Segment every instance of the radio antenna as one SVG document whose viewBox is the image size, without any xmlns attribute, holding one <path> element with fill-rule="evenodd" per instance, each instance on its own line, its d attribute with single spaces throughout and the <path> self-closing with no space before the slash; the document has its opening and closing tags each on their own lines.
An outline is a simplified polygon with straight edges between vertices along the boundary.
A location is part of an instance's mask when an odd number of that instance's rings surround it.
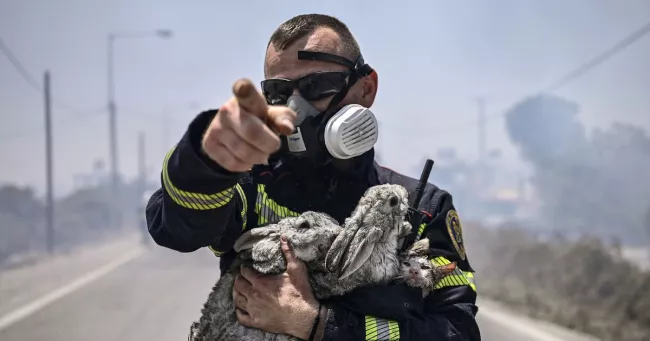
<svg viewBox="0 0 650 341">
<path fill-rule="evenodd" d="M 433 165 L 434 165 L 434 161 L 430 159 L 427 159 L 419 181 L 417 186 L 415 190 L 413 201 L 411 204 L 411 208 L 417 210 L 423 195 L 424 189 L 425 188 L 431 173 Z"/>
</svg>

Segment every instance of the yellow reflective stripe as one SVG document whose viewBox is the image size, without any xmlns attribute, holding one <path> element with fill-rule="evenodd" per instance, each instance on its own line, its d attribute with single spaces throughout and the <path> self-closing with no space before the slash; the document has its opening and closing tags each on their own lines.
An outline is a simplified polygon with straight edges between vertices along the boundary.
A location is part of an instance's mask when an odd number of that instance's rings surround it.
<svg viewBox="0 0 650 341">
<path fill-rule="evenodd" d="M 469 282 L 469 286 L 475 291 L 477 291 L 477 288 L 475 282 L 474 273 L 472 272 L 463 272 L 465 276 Z"/>
<path fill-rule="evenodd" d="M 436 265 L 439 266 L 443 266 L 451 263 L 451 261 L 450 261 L 444 257 L 436 257 L 432 259 L 431 258 L 431 262 Z"/>
<path fill-rule="evenodd" d="M 174 186 L 169 178 L 168 169 L 168 161 L 175 148 L 172 148 L 165 158 L 163 168 L 163 184 L 171 199 L 177 204 L 183 207 L 196 210 L 209 210 L 218 208 L 223 206 L 230 202 L 234 194 L 233 188 L 230 188 L 215 194 L 207 194 L 188 192 L 179 189 Z M 234 187 L 240 187 L 239 184 Z"/>
<path fill-rule="evenodd" d="M 241 213 L 242 219 L 242 229 L 245 229 L 247 220 L 247 199 L 243 189 L 238 183 L 235 187 L 235 188 L 239 194 L 240 197 L 243 205 Z M 209 249 L 213 252 L 216 257 L 220 257 L 222 256 L 224 252 L 222 252 L 213 248 L 212 246 L 208 246 Z"/>
<path fill-rule="evenodd" d="M 475 291 L 477 291 L 474 278 L 474 272 L 466 272 L 457 267 L 452 273 L 446 276 L 436 285 L 435 289 L 444 288 L 442 287 L 461 286 L 466 285 L 471 287 Z M 436 257 L 430 260 L 436 266 L 442 266 L 452 263 L 444 257 Z"/>
<path fill-rule="evenodd" d="M 221 252 L 215 249 L 211 246 L 208 246 L 209 249 L 213 252 L 216 257 L 222 257 L 220 256 L 224 253 L 222 252 Z"/>
<path fill-rule="evenodd" d="M 375 319 L 371 316 L 365 316 L 365 322 L 366 340 L 377 340 L 377 335 L 376 330 L 377 328 Z"/>
<path fill-rule="evenodd" d="M 269 223 L 275 223 L 286 217 L 295 217 L 299 216 L 299 213 L 294 212 L 283 206 L 278 205 L 274 200 L 270 199 L 265 191 L 265 184 L 257 184 L 257 198 L 255 207 L 255 211 L 258 217 L 258 225 L 263 225 Z"/>
<path fill-rule="evenodd" d="M 400 337 L 399 326 L 397 322 L 395 321 L 372 317 L 373 316 L 365 316 L 365 324 L 366 336 L 365 340 L 378 341 L 399 341 Z"/>
<path fill-rule="evenodd" d="M 247 203 L 247 199 L 242 187 L 238 184 L 235 187 L 238 192 L 242 202 L 243 207 L 242 208 L 241 214 L 242 218 L 242 229 L 245 229 L 247 224 L 247 207 L 248 207 Z"/>
<path fill-rule="evenodd" d="M 419 240 L 425 229 L 426 229 L 427 225 L 426 223 L 422 223 L 419 227 L 417 236 L 417 240 Z"/>
</svg>

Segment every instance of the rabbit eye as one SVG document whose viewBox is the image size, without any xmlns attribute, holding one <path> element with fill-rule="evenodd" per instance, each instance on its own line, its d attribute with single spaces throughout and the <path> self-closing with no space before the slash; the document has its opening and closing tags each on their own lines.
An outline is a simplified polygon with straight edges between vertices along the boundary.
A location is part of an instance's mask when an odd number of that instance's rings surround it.
<svg viewBox="0 0 650 341">
<path fill-rule="evenodd" d="M 310 223 L 306 221 L 305 221 L 301 223 L 299 227 L 302 228 L 310 228 Z"/>
<path fill-rule="evenodd" d="M 428 265 L 424 265 L 423 264 L 422 269 L 428 270 L 432 268 Z"/>
<path fill-rule="evenodd" d="M 412 265 L 408 262 L 403 262 L 402 264 L 408 267 L 409 267 Z"/>
<path fill-rule="evenodd" d="M 394 196 L 389 199 L 389 204 L 392 208 L 393 207 L 397 206 L 399 202 L 398 203 L 398 198 L 395 196 Z"/>
</svg>

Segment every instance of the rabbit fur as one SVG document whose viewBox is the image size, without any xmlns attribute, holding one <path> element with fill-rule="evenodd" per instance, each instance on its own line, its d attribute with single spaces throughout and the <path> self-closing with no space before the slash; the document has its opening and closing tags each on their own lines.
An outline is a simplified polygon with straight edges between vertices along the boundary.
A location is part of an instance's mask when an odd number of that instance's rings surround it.
<svg viewBox="0 0 650 341">
<path fill-rule="evenodd" d="M 270 275 L 279 274 L 286 270 L 286 261 L 280 247 L 280 237 L 285 234 L 295 256 L 305 262 L 309 273 L 309 277 L 315 296 L 319 299 L 331 296 L 327 288 L 336 284 L 336 275 L 328 272 L 324 267 L 324 258 L 331 245 L 342 229 L 334 219 L 324 213 L 306 212 L 299 216 L 284 218 L 277 223 L 249 230 L 236 241 L 234 248 L 238 255 L 228 271 L 217 282 L 204 305 L 200 320 L 192 325 L 188 341 L 246 341 L 261 340 L 270 341 L 299 340 L 291 336 L 275 334 L 241 325 L 236 317 L 232 293 L 235 277 L 239 274 L 241 265 L 249 266 L 259 273 Z"/>
<path fill-rule="evenodd" d="M 352 214 L 345 222 L 343 231 L 336 239 L 326 257 L 326 267 L 329 271 L 339 273 L 339 279 L 345 281 L 349 276 L 353 277 L 352 283 L 361 282 L 367 284 L 382 284 L 396 276 L 399 266 L 397 254 L 400 239 L 404 238 L 411 230 L 411 225 L 404 219 L 408 209 L 408 193 L 404 186 L 387 184 L 370 187 L 362 197 Z"/>
<path fill-rule="evenodd" d="M 299 340 L 291 336 L 268 333 L 260 330 L 243 326 L 237 321 L 232 295 L 234 280 L 242 264 L 246 265 L 263 274 L 280 274 L 286 270 L 286 263 L 280 247 L 280 236 L 285 235 L 296 257 L 306 263 L 314 295 L 319 300 L 335 295 L 342 295 L 362 286 L 386 283 L 399 275 L 400 264 L 397 253 L 399 240 L 410 233 L 411 227 L 404 219 L 408 206 L 408 193 L 404 187 L 397 185 L 379 185 L 368 189 L 342 228 L 332 217 L 322 213 L 306 212 L 297 217 L 284 218 L 277 223 L 249 230 L 236 241 L 233 249 L 239 254 L 229 271 L 225 273 L 214 287 L 203 307 L 200 320 L 192 324 L 189 341 L 208 341 Z M 421 251 L 413 252 L 415 245 L 406 252 L 411 252 L 410 257 L 419 257 Z"/>
</svg>

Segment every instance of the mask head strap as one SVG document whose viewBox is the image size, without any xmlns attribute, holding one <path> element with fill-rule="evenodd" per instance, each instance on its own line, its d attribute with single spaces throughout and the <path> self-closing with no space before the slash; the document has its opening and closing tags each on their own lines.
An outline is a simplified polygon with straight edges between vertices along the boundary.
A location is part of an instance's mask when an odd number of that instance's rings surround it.
<svg viewBox="0 0 650 341">
<path fill-rule="evenodd" d="M 369 65 L 365 63 L 362 55 L 359 55 L 357 59 L 353 62 L 346 58 L 336 55 L 324 52 L 310 51 L 298 51 L 298 60 L 309 60 L 329 62 L 334 63 L 345 66 L 360 77 L 364 77 L 372 73 L 373 69 Z"/>
<path fill-rule="evenodd" d="M 340 103 L 347 94 L 350 88 L 361 78 L 370 75 L 374 70 L 367 64 L 365 62 L 362 55 L 359 55 L 355 61 L 353 62 L 346 58 L 336 55 L 324 52 L 310 51 L 298 51 L 298 60 L 308 60 L 330 62 L 345 66 L 351 71 L 351 74 L 347 86 L 334 96 L 331 101 L 326 112 L 328 112 L 334 107 Z"/>
<path fill-rule="evenodd" d="M 335 112 L 336 107 L 345 97 L 350 89 L 360 78 L 368 76 L 374 71 L 369 65 L 365 63 L 363 58 L 360 54 L 354 62 L 346 58 L 336 55 L 324 52 L 308 51 L 298 51 L 298 60 L 307 60 L 329 62 L 345 66 L 351 72 L 346 86 L 333 97 L 325 111 L 319 115 L 321 118 L 321 124 L 316 128 L 319 132 L 324 128 L 324 124 Z M 331 161 L 331 157 L 322 154 L 312 155 L 310 166 L 317 167 L 327 164 Z M 288 157 L 288 162 L 291 162 L 292 157 Z M 322 134 L 318 133 L 315 135 L 322 137 Z"/>
</svg>

